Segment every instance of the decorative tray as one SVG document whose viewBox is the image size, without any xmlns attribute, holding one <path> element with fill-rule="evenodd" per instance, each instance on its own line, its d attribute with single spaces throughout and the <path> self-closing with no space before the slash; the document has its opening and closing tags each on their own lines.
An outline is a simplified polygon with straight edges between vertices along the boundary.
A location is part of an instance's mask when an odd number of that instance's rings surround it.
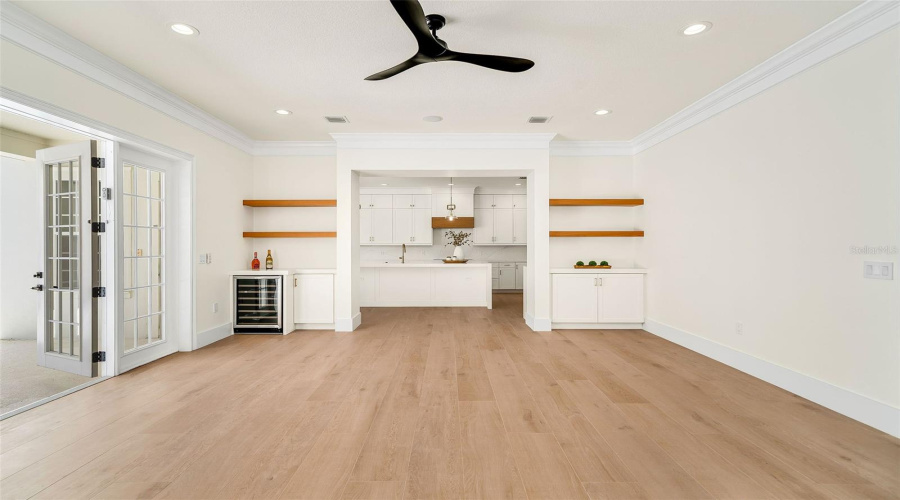
<svg viewBox="0 0 900 500">
<path fill-rule="evenodd" d="M 586 265 L 582 266 L 575 265 L 574 268 L 577 269 L 611 269 L 612 266 L 606 265 L 608 266 L 599 266 L 601 265 L 595 266 L 590 266 Z"/>
<path fill-rule="evenodd" d="M 446 264 L 464 264 L 470 260 L 471 259 L 442 259 L 442 261 Z"/>
</svg>

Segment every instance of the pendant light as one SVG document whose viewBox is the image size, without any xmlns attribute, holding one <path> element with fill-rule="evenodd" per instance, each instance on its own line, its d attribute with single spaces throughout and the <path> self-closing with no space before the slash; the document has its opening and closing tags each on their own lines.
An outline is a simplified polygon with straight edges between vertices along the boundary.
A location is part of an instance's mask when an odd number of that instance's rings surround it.
<svg viewBox="0 0 900 500">
<path fill-rule="evenodd" d="M 456 205 L 453 202 L 453 179 L 451 176 L 449 185 L 450 187 L 450 203 L 445 207 L 450 213 L 444 218 L 448 221 L 454 221 L 458 218 L 454 214 L 454 210 L 456 209 Z"/>
</svg>

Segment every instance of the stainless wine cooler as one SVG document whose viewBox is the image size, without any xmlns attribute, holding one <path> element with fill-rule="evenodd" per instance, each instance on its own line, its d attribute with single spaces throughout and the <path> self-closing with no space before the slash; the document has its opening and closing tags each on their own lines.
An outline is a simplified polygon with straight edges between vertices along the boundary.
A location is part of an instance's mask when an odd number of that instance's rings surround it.
<svg viewBox="0 0 900 500">
<path fill-rule="evenodd" d="M 283 276 L 253 276 L 239 275 L 234 277 L 233 287 L 234 333 L 283 334 Z"/>
</svg>

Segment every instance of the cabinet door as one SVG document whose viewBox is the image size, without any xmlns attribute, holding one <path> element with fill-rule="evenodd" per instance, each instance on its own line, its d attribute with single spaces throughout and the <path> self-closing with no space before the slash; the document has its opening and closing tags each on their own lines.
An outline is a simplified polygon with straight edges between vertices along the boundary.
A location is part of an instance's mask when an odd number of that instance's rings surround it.
<svg viewBox="0 0 900 500">
<path fill-rule="evenodd" d="M 360 243 L 362 245 L 372 244 L 372 214 L 373 210 L 368 208 L 360 209 L 359 217 Z"/>
<path fill-rule="evenodd" d="M 446 205 L 450 202 L 450 194 L 435 194 L 431 196 L 432 200 L 432 211 L 434 217 L 443 217 L 447 216 L 450 212 L 446 209 Z"/>
<path fill-rule="evenodd" d="M 454 193 L 453 201 L 456 206 L 455 215 L 462 217 L 472 217 L 474 213 L 473 211 L 474 207 L 474 200 L 472 194 L 464 194 Z M 448 204 L 449 202 L 449 195 L 448 197 Z"/>
<path fill-rule="evenodd" d="M 412 210 L 413 214 L 412 220 L 413 232 L 413 243 L 424 245 L 432 245 L 433 241 L 433 233 L 431 217 L 431 209 L 426 209 L 417 208 Z"/>
<path fill-rule="evenodd" d="M 527 207 L 527 195 L 513 195 L 512 199 L 513 203 L 513 208 L 526 209 Z"/>
<path fill-rule="evenodd" d="M 413 243 L 413 209 L 393 209 L 393 223 L 392 240 L 394 244 Z"/>
<path fill-rule="evenodd" d="M 414 195 L 412 205 L 413 203 L 413 208 L 424 209 L 430 209 L 431 205 L 431 195 Z"/>
<path fill-rule="evenodd" d="M 516 263 L 515 266 L 516 283 L 515 288 L 520 290 L 524 289 L 524 263 Z"/>
<path fill-rule="evenodd" d="M 413 208 L 413 195 L 392 195 L 392 207 L 396 209 Z"/>
<path fill-rule="evenodd" d="M 493 243 L 494 226 L 493 211 L 492 209 L 481 209 L 477 208 L 473 210 L 475 215 L 474 242 L 476 244 L 489 244 Z"/>
<path fill-rule="evenodd" d="M 295 284 L 294 295 L 294 323 L 329 324 L 334 322 L 334 311 L 333 274 L 298 274 L 293 276 Z"/>
<path fill-rule="evenodd" d="M 392 195 L 386 194 L 388 195 L 371 195 L 372 203 L 372 208 L 387 209 L 391 209 L 393 206 Z"/>
<path fill-rule="evenodd" d="M 598 286 L 594 286 L 598 275 L 592 274 L 552 274 L 552 302 L 551 321 L 559 323 L 598 323 Z"/>
<path fill-rule="evenodd" d="M 359 200 L 360 208 L 371 208 L 372 206 L 372 195 L 361 195 L 363 194 L 359 195 Z"/>
<path fill-rule="evenodd" d="M 523 245 L 527 243 L 527 211 L 524 209 L 513 209 L 513 237 L 512 239 L 513 243 Z"/>
<path fill-rule="evenodd" d="M 364 267 L 360 268 L 359 281 L 359 285 L 360 305 L 364 307 L 373 305 L 375 301 L 375 290 L 376 268 Z"/>
<path fill-rule="evenodd" d="M 513 195 L 494 195 L 493 206 L 495 208 L 500 208 L 509 209 L 513 208 Z"/>
<path fill-rule="evenodd" d="M 371 223 L 372 231 L 372 243 L 377 244 L 391 244 L 393 241 L 393 211 L 389 209 L 372 209 Z"/>
<path fill-rule="evenodd" d="M 515 267 L 501 266 L 499 270 L 499 289 L 510 290 L 515 289 L 515 283 L 516 285 L 515 276 Z"/>
<path fill-rule="evenodd" d="M 485 195 L 475 194 L 474 197 L 474 209 L 486 209 L 493 208 L 493 203 L 494 195 Z"/>
<path fill-rule="evenodd" d="M 513 209 L 494 209 L 493 212 L 494 234 L 494 238 L 493 242 L 499 244 L 509 244 L 513 243 Z"/>
<path fill-rule="evenodd" d="M 622 274 L 618 275 L 599 275 L 599 298 L 598 305 L 600 322 L 617 323 L 644 323 L 643 290 L 643 275 L 637 274 Z"/>
</svg>

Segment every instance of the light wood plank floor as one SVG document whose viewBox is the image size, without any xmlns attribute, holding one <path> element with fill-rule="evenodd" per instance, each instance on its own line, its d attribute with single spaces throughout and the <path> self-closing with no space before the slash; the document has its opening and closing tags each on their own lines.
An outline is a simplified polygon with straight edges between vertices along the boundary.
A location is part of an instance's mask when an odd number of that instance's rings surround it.
<svg viewBox="0 0 900 500">
<path fill-rule="evenodd" d="M 176 354 L 0 423 L 0 495 L 4 498 L 512 498 L 679 498 L 788 499 L 799 498 L 900 498 L 900 441 L 642 331 L 584 331 L 530 332 L 521 318 L 521 295 L 496 295 L 494 311 L 472 308 L 364 309 L 365 325 L 355 333 L 298 332 L 288 336 L 235 336 L 192 353 Z"/>
</svg>

